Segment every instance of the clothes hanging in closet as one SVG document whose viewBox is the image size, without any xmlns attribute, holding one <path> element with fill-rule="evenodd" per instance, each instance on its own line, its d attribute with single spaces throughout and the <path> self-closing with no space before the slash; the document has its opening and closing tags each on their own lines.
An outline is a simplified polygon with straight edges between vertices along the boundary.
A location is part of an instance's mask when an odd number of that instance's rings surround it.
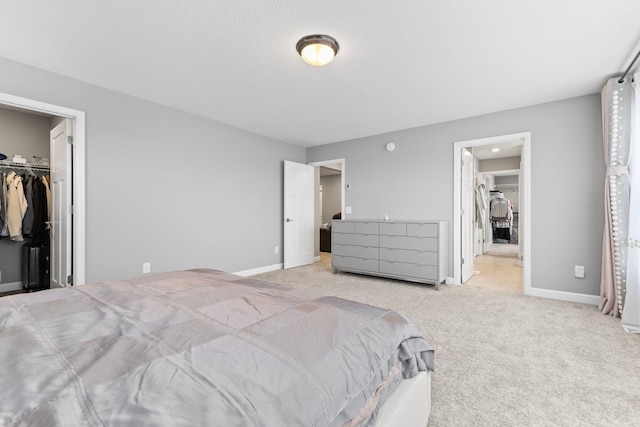
<svg viewBox="0 0 640 427">
<path fill-rule="evenodd" d="M 44 240 L 48 239 L 50 207 L 50 193 L 46 177 L 39 177 L 33 174 L 21 176 L 13 172 L 2 174 L 2 191 L 0 195 L 0 238 L 8 236 L 13 241 L 23 241 L 26 236 L 38 240 Z"/>
<path fill-rule="evenodd" d="M 484 177 L 480 174 L 476 174 L 475 179 L 475 192 L 476 220 L 478 227 L 482 229 L 485 228 L 485 218 L 487 207 L 487 202 L 485 198 L 486 188 L 486 182 Z"/>
<path fill-rule="evenodd" d="M 6 180 L 6 173 L 2 173 L 0 176 L 0 238 L 6 237 L 9 235 L 8 228 L 7 205 L 8 205 L 8 190 Z"/>
<path fill-rule="evenodd" d="M 501 239 L 509 241 L 511 240 L 511 236 L 513 219 L 513 209 L 510 200 L 503 197 L 502 193 L 498 193 L 491 201 L 491 215 L 493 230 L 493 235 L 494 239 Z"/>
</svg>

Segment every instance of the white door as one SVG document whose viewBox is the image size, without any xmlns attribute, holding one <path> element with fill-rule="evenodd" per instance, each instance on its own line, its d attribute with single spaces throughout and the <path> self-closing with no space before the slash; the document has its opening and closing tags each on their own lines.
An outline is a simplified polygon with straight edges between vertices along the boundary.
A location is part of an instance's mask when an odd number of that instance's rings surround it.
<svg viewBox="0 0 640 427">
<path fill-rule="evenodd" d="M 313 247 L 314 243 L 314 167 L 285 160 L 284 165 L 284 251 L 284 268 L 286 269 L 313 263 L 314 253 Z"/>
<path fill-rule="evenodd" d="M 51 179 L 51 241 L 50 248 L 51 270 L 51 287 L 64 287 L 71 284 L 69 279 L 72 275 L 72 156 L 72 120 L 66 119 L 50 131 Z"/>
<path fill-rule="evenodd" d="M 461 212 L 460 216 L 461 244 L 461 282 L 465 282 L 473 275 L 473 260 L 474 262 L 473 249 L 474 212 L 475 204 L 474 197 L 473 158 L 470 152 L 466 148 L 462 148 L 461 194 Z"/>
</svg>

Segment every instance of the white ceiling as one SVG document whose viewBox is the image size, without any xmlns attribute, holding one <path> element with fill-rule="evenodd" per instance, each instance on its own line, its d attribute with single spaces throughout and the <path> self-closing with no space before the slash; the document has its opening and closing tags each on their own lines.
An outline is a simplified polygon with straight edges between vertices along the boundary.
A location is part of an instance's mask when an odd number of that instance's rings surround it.
<svg viewBox="0 0 640 427">
<path fill-rule="evenodd" d="M 238 1 L 234 0 L 164 0 L 56 1 L 21 0 L 3 2 L 0 17 L 0 56 L 162 104 L 287 142 L 308 147 L 599 92 L 606 79 L 625 70 L 640 47 L 640 0 L 407 0 L 400 2 L 353 0 L 304 1 L 298 0 Z M 318 32 L 336 37 L 341 48 L 334 62 L 318 69 L 304 63 L 294 49 L 299 37 Z"/>
</svg>

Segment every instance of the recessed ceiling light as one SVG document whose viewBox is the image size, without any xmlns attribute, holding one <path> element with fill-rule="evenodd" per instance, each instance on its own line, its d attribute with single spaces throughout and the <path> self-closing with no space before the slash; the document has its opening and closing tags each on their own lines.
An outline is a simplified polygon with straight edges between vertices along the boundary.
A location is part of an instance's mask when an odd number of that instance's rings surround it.
<svg viewBox="0 0 640 427">
<path fill-rule="evenodd" d="M 337 42 L 334 38 L 327 35 L 321 35 L 317 34 L 303 37 L 296 43 L 296 49 L 304 61 L 308 64 L 315 66 L 322 66 L 330 63 L 338 52 L 339 46 Z"/>
<path fill-rule="evenodd" d="M 494 148 L 490 151 L 495 152 L 499 152 L 500 150 L 500 148 Z"/>
</svg>

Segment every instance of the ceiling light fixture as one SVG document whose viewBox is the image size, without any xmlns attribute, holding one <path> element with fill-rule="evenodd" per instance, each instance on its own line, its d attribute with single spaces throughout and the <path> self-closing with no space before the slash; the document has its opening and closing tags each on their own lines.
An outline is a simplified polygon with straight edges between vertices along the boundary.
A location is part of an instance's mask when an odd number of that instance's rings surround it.
<svg viewBox="0 0 640 427">
<path fill-rule="evenodd" d="M 330 63 L 338 52 L 339 46 L 337 42 L 334 38 L 327 35 L 321 35 L 317 34 L 303 37 L 296 43 L 296 49 L 304 61 L 308 64 L 315 66 L 322 66 Z"/>
<path fill-rule="evenodd" d="M 495 152 L 501 151 L 500 150 L 500 148 L 494 148 L 490 151 Z"/>
</svg>

